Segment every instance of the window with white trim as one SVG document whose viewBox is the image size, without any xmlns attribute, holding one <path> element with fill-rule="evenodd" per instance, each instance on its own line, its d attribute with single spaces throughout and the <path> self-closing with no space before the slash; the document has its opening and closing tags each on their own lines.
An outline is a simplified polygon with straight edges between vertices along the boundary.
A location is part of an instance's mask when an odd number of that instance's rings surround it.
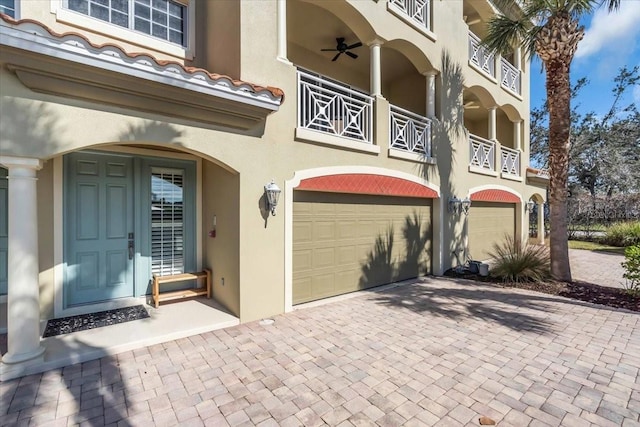
<svg viewBox="0 0 640 427">
<path fill-rule="evenodd" d="M 184 171 L 179 169 L 159 168 L 154 167 L 151 171 L 151 242 L 152 274 L 158 276 L 170 275 L 184 273 L 184 224 L 183 207 L 184 202 L 183 191 Z"/>
<path fill-rule="evenodd" d="M 183 46 L 187 46 L 187 6 L 177 1 L 165 0 L 66 0 L 66 7 L 70 10 L 125 28 L 130 29 Z M 7 0 L 0 0 L 1 3 Z"/>
<path fill-rule="evenodd" d="M 3 13 L 13 18 L 16 18 L 16 5 L 15 0 L 0 0 L 0 13 Z"/>
</svg>

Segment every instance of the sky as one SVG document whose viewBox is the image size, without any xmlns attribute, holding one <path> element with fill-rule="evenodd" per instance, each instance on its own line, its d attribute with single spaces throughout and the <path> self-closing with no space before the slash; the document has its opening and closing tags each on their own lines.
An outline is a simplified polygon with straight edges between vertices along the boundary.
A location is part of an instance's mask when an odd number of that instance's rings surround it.
<svg viewBox="0 0 640 427">
<path fill-rule="evenodd" d="M 583 19 L 581 23 L 585 28 L 585 35 L 578 48 L 571 66 L 571 77 L 573 82 L 582 77 L 588 77 L 589 83 L 574 102 L 579 104 L 578 108 L 581 113 L 594 112 L 599 115 L 604 115 L 608 110 L 613 100 L 612 90 L 614 86 L 613 80 L 621 67 L 631 68 L 636 65 L 640 66 L 640 0 L 622 0 L 619 11 L 609 13 L 607 7 L 600 7 L 591 15 Z M 545 80 L 539 60 L 534 59 L 531 64 L 531 108 L 537 107 L 543 104 L 545 97 Z M 627 105 L 633 101 L 640 107 L 640 85 L 637 86 L 627 94 L 622 105 Z"/>
</svg>

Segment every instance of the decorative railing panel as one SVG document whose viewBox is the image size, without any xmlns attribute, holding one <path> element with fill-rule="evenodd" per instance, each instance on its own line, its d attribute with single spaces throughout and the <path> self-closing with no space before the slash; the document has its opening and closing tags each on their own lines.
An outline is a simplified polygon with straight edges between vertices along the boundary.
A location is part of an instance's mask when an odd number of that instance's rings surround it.
<svg viewBox="0 0 640 427">
<path fill-rule="evenodd" d="M 348 86 L 321 76 L 315 75 L 299 70 L 298 75 L 298 127 L 347 138 L 367 143 L 372 143 L 373 125 L 373 98 L 361 92 L 352 89 Z"/>
<path fill-rule="evenodd" d="M 469 32 L 469 61 L 476 66 L 489 76 L 495 77 L 495 59 L 494 54 L 490 53 L 481 43 L 481 40 L 474 34 Z"/>
<path fill-rule="evenodd" d="M 501 149 L 501 172 L 504 174 L 520 177 L 520 151 L 509 148 L 502 146 Z"/>
<path fill-rule="evenodd" d="M 390 107 L 390 147 L 392 148 L 431 157 L 431 120 L 424 117 L 392 105 Z"/>
<path fill-rule="evenodd" d="M 397 10 L 411 21 L 420 27 L 429 30 L 430 28 L 430 0 L 389 0 L 389 3 Z"/>
<path fill-rule="evenodd" d="M 521 94 L 521 72 L 514 66 L 505 59 L 501 57 L 501 85 L 508 90 L 516 94 Z"/>
<path fill-rule="evenodd" d="M 470 159 L 470 166 L 471 166 L 489 171 L 495 171 L 495 142 L 487 140 L 470 133 L 469 137 Z"/>
</svg>

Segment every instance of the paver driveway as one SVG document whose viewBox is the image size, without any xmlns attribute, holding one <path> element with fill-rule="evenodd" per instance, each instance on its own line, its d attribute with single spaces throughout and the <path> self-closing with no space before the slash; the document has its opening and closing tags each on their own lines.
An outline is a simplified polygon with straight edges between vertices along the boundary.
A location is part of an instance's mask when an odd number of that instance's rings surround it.
<svg viewBox="0 0 640 427">
<path fill-rule="evenodd" d="M 0 384 L 3 408 L 0 424 L 64 425 L 82 422 L 88 425 L 258 425 L 476 425 L 481 414 L 496 420 L 499 425 L 638 426 L 640 410 L 640 314 L 598 307 L 557 297 L 466 282 L 427 278 L 424 282 L 373 292 L 276 317 L 274 325 L 246 324 Z"/>
</svg>

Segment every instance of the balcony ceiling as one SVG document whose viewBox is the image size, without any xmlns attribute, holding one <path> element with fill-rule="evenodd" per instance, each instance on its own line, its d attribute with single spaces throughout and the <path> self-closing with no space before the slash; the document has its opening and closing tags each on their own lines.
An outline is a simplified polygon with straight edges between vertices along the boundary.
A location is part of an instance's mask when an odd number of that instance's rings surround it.
<svg viewBox="0 0 640 427">
<path fill-rule="evenodd" d="M 287 20 L 288 42 L 303 48 L 307 51 L 318 55 L 330 62 L 336 52 L 321 52 L 321 48 L 334 48 L 336 44 L 336 37 L 345 37 L 347 45 L 360 41 L 365 45 L 353 50 L 358 56 L 356 60 L 343 55 L 333 64 L 329 70 L 335 70 L 335 74 L 327 73 L 331 77 L 342 80 L 345 72 L 349 71 L 360 75 L 369 76 L 370 54 L 369 48 L 366 44 L 369 40 L 360 40 L 347 23 L 331 12 L 315 4 L 294 0 L 288 0 L 287 5 Z M 387 48 L 383 46 L 381 53 L 381 68 L 383 82 L 395 81 L 417 72 L 412 63 L 401 53 L 394 49 Z M 295 64 L 304 67 L 308 67 L 313 71 L 323 72 L 315 69 L 305 64 L 302 58 L 292 58 Z M 364 86 L 360 89 L 369 89 Z"/>
</svg>

